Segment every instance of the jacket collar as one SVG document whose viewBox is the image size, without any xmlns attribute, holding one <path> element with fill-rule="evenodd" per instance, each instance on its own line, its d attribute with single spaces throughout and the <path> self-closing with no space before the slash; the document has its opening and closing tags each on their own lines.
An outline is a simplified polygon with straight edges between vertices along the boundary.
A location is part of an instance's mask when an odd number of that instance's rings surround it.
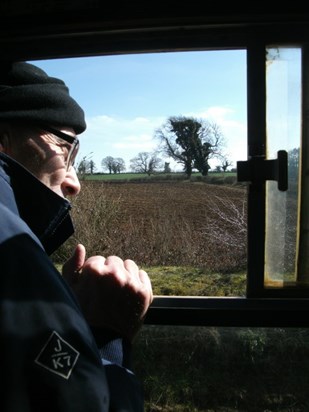
<svg viewBox="0 0 309 412">
<path fill-rule="evenodd" d="M 63 198 L 51 190 L 20 164 L 3 153 L 0 153 L 0 164 L 8 176 L 10 184 L 13 190 L 20 217 L 26 222 L 35 235 L 39 238 L 48 254 L 52 253 L 64 243 L 74 232 L 72 221 L 69 213 L 71 209 L 71 205 L 69 201 Z"/>
</svg>

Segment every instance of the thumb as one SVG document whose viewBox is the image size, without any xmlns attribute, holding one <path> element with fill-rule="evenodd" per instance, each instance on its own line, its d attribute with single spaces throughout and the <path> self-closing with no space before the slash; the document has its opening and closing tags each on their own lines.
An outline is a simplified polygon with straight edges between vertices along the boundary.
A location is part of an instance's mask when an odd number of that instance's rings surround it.
<svg viewBox="0 0 309 412">
<path fill-rule="evenodd" d="M 62 273 L 65 278 L 69 281 L 70 281 L 76 272 L 80 270 L 83 266 L 85 261 L 86 256 L 86 252 L 85 248 L 82 244 L 78 244 L 75 249 L 72 256 L 65 262 L 62 268 Z"/>
</svg>

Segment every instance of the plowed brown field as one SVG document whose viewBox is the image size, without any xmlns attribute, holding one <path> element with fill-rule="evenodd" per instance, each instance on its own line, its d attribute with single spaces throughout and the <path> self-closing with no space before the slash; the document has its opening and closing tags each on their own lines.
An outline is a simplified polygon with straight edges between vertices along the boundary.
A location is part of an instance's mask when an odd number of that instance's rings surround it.
<svg viewBox="0 0 309 412">
<path fill-rule="evenodd" d="M 89 253 L 116 254 L 123 257 L 127 256 L 146 265 L 191 265 L 208 267 L 210 270 L 233 271 L 244 268 L 246 263 L 246 189 L 242 187 L 187 182 L 133 183 L 110 183 L 84 181 L 82 193 L 73 203 L 73 218 L 76 223 L 76 235 L 74 241 L 82 241 L 87 247 Z"/>
</svg>

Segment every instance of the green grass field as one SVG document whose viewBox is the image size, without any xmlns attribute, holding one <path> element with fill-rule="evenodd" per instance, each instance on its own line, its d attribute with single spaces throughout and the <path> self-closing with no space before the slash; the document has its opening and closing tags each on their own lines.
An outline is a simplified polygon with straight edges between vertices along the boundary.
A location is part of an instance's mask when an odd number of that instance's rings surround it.
<svg viewBox="0 0 309 412">
<path fill-rule="evenodd" d="M 182 180 L 186 178 L 184 174 L 179 172 L 180 173 L 171 173 L 167 174 L 161 173 L 157 173 L 153 175 L 148 176 L 147 174 L 137 173 L 119 173 L 115 174 L 103 173 L 87 174 L 81 177 L 83 178 L 81 179 L 88 180 L 116 181 L 122 180 L 127 181 L 144 179 L 148 180 L 167 179 L 175 180 L 180 179 Z M 208 180 L 213 177 L 219 178 L 232 177 L 236 177 L 236 172 L 210 172 L 208 176 Z M 202 177 L 200 173 L 193 173 L 191 177 L 193 179 L 200 177 Z"/>
</svg>

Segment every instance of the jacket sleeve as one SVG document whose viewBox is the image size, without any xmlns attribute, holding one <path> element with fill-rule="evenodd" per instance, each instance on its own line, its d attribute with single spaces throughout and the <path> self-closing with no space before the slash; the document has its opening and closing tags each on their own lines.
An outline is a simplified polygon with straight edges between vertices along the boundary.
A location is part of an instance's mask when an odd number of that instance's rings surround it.
<svg viewBox="0 0 309 412">
<path fill-rule="evenodd" d="M 141 412 L 144 410 L 143 406 L 144 402 L 143 395 L 143 389 L 140 382 L 136 378 L 132 370 L 131 348 L 132 346 L 130 342 L 109 329 L 97 328 L 92 328 L 92 332 L 98 345 L 103 365 L 104 365 L 110 389 L 110 396 L 111 410 L 120 411 L 132 411 Z M 126 388 L 120 397 L 119 388 Z"/>
<path fill-rule="evenodd" d="M 5 379 L 1 387 L 0 408 L 1 412 L 72 412 L 143 411 L 143 393 L 141 385 L 129 368 L 124 358 L 118 363 L 121 356 L 127 356 L 127 349 L 119 346 L 120 340 L 108 336 L 103 343 L 101 354 L 110 358 L 102 361 L 95 339 L 81 312 L 73 294 L 42 248 L 29 233 L 14 231 L 5 223 L 8 236 L 0 238 L 0 255 L 1 265 L 0 288 L 0 336 L 1 372 Z M 115 358 L 110 353 L 115 353 Z"/>
</svg>

